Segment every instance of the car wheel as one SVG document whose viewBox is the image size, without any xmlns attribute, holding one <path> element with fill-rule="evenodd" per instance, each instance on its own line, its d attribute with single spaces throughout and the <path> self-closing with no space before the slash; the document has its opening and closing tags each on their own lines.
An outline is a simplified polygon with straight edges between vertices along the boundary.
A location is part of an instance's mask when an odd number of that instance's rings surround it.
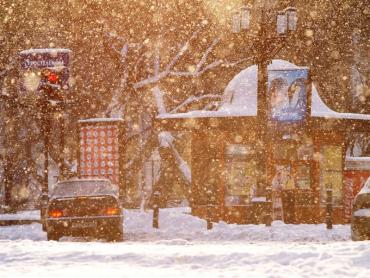
<svg viewBox="0 0 370 278">
<path fill-rule="evenodd" d="M 363 236 L 362 236 L 357 233 L 353 231 L 351 231 L 351 237 L 352 241 L 360 241 L 364 240 Z"/>
<path fill-rule="evenodd" d="M 58 234 L 54 232 L 47 232 L 47 240 L 50 241 L 57 241 L 59 240 L 61 236 Z"/>
</svg>

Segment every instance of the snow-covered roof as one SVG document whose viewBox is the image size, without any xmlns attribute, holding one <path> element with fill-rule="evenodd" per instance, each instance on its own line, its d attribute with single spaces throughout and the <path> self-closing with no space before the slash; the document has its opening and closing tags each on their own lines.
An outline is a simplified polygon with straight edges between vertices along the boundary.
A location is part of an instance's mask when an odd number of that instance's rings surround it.
<svg viewBox="0 0 370 278">
<path fill-rule="evenodd" d="M 233 78 L 227 86 L 222 97 L 221 105 L 217 111 L 202 111 L 198 110 L 185 113 L 172 114 L 168 113 L 159 115 L 158 118 L 193 118 L 216 117 L 257 116 L 257 75 L 258 69 L 256 65 L 252 65 L 239 73 Z M 322 101 L 314 84 L 312 84 L 311 116 L 314 117 L 336 119 L 370 120 L 370 115 L 350 113 L 340 113 L 332 110 Z M 273 60 L 271 64 L 268 66 L 268 70 L 306 69 L 308 67 L 300 67 L 294 64 L 284 60 Z"/>
<path fill-rule="evenodd" d="M 313 117 L 318 117 L 332 119 L 343 119 L 364 120 L 369 120 L 370 122 L 370 115 L 368 114 L 347 113 L 343 113 L 337 112 L 331 109 L 323 102 L 314 86 L 313 85 L 312 92 L 311 113 L 312 118 Z"/>
<path fill-rule="evenodd" d="M 25 50 L 20 52 L 20 54 L 29 54 L 46 53 L 54 52 L 63 53 L 70 53 L 71 51 L 70 49 L 60 48 L 43 48 L 41 49 L 31 49 Z"/>
<path fill-rule="evenodd" d="M 121 118 L 88 118 L 90 119 L 85 119 L 77 121 L 80 123 L 91 123 L 108 122 L 123 122 L 123 119 Z"/>
</svg>

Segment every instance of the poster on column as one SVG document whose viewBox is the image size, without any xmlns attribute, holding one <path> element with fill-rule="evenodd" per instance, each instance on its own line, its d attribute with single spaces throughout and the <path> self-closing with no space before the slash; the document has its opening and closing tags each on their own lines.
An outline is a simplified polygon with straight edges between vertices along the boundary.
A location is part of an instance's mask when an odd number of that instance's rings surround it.
<svg viewBox="0 0 370 278">
<path fill-rule="evenodd" d="M 107 122 L 103 124 L 90 123 L 88 121 L 79 121 L 81 125 L 80 130 L 80 148 L 79 171 L 80 177 L 93 178 L 91 177 L 100 178 L 106 178 L 111 180 L 111 182 L 118 185 L 120 181 L 120 174 L 119 167 L 120 169 L 119 148 L 119 125 L 115 122 Z"/>
<path fill-rule="evenodd" d="M 301 68 L 297 69 L 268 70 L 268 116 L 270 122 L 302 122 L 305 120 L 307 108 L 308 82 L 309 72 L 308 68 Z"/>
</svg>

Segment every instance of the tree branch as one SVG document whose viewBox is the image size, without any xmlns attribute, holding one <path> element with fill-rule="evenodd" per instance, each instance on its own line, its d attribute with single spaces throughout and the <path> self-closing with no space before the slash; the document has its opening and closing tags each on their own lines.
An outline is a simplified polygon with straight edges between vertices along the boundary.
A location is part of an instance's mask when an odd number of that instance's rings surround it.
<svg viewBox="0 0 370 278">
<path fill-rule="evenodd" d="M 196 96 L 191 96 L 175 108 L 169 112 L 171 113 L 175 113 L 180 109 L 185 106 L 192 103 L 200 101 L 204 99 L 217 99 L 219 100 L 221 98 L 220 95 L 206 94 L 208 95 Z"/>
<path fill-rule="evenodd" d="M 190 42 L 196 38 L 200 32 L 201 28 L 198 29 L 198 30 L 193 33 L 189 40 L 185 42 L 173 59 L 167 64 L 164 71 L 160 72 L 158 68 L 158 73 L 151 76 L 134 84 L 134 89 L 138 89 L 148 85 L 156 83 L 162 79 L 168 76 L 173 67 L 175 66 L 178 61 L 184 54 L 188 49 L 190 45 Z"/>
</svg>

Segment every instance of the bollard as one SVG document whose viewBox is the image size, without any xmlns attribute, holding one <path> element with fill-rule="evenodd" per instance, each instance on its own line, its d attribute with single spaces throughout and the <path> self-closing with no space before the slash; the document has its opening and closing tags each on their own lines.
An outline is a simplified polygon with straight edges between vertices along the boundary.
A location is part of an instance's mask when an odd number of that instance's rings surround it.
<svg viewBox="0 0 370 278">
<path fill-rule="evenodd" d="M 207 213 L 206 217 L 207 225 L 207 230 L 209 230 L 213 228 L 212 217 L 211 208 L 212 210 L 211 202 L 212 204 L 212 191 L 209 190 L 205 193 L 207 193 L 207 198 L 208 202 L 207 207 Z"/>
<path fill-rule="evenodd" d="M 272 190 L 271 186 L 267 186 L 269 187 L 266 187 L 266 198 L 265 215 L 265 220 L 264 218 L 265 225 L 266 227 L 270 227 L 272 224 L 273 205 L 272 202 Z"/>
<path fill-rule="evenodd" d="M 332 192 L 332 185 L 328 183 L 326 191 L 327 195 L 326 202 L 326 225 L 327 229 L 332 229 L 333 227 L 332 214 L 333 210 L 333 206 L 332 201 L 333 203 Z"/>
<path fill-rule="evenodd" d="M 211 206 L 207 206 L 207 230 L 211 230 L 213 228 L 213 224 L 211 218 Z"/>
<path fill-rule="evenodd" d="M 272 224 L 272 201 L 266 201 L 266 206 L 267 210 L 265 216 L 265 225 L 266 227 L 270 227 Z"/>
<path fill-rule="evenodd" d="M 160 193 L 157 191 L 156 190 L 153 194 L 153 220 L 152 227 L 158 229 L 159 227 L 159 197 Z"/>
</svg>

